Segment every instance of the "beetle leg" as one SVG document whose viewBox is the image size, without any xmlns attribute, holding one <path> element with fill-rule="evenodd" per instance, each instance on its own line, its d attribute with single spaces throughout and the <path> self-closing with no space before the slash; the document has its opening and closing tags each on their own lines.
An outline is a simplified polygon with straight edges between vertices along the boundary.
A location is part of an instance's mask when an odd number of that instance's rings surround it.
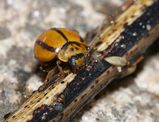
<svg viewBox="0 0 159 122">
<path fill-rule="evenodd" d="M 65 73 L 60 65 L 61 61 L 59 60 L 56 62 L 57 66 L 57 67 L 52 68 L 47 74 L 46 79 L 45 77 L 44 83 L 46 84 L 51 81 L 54 81 L 52 80 L 56 77 L 64 77 L 66 73 Z M 59 71 L 58 72 L 58 70 L 59 70 Z"/>
<path fill-rule="evenodd" d="M 53 80 L 53 75 L 54 77 L 56 73 L 57 75 L 57 67 L 52 68 L 49 72 L 48 72 L 44 81 L 44 84 L 46 84 L 50 81 L 51 81 L 52 78 Z"/>
<path fill-rule="evenodd" d="M 62 61 L 58 60 L 56 62 L 58 69 L 61 74 L 65 74 L 61 66 L 60 67 L 61 62 Z"/>
<path fill-rule="evenodd" d="M 43 85 L 39 87 L 39 91 L 43 91 L 49 84 L 56 83 L 58 81 L 60 80 L 58 79 L 63 79 L 64 78 L 64 74 L 63 76 L 62 74 L 57 72 L 58 71 L 57 67 L 55 67 L 51 69 L 46 76 L 46 77 L 44 81 L 44 85 Z"/>
</svg>

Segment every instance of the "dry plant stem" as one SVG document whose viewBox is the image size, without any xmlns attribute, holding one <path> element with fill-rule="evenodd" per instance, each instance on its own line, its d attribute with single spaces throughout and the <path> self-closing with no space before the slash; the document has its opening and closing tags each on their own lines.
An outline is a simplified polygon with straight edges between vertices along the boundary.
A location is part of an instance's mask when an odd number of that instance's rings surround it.
<svg viewBox="0 0 159 122">
<path fill-rule="evenodd" d="M 107 28 L 104 28 L 97 37 L 93 40 L 93 44 L 96 48 L 95 52 L 99 52 L 100 56 L 98 60 L 92 57 L 89 64 L 86 69 L 76 74 L 71 73 L 64 78 L 50 84 L 42 89 L 39 90 L 32 94 L 32 96 L 14 113 L 10 115 L 6 122 L 27 122 L 29 121 L 34 122 L 38 122 L 55 121 L 60 122 L 69 120 L 76 113 L 90 100 L 104 88 L 106 87 L 108 83 L 114 79 L 119 77 L 120 73 L 117 69 L 117 67 L 113 66 L 105 61 L 104 58 L 111 56 L 117 56 L 124 57 L 131 64 L 137 64 L 140 60 L 141 56 L 145 51 L 154 41 L 159 35 L 159 0 L 136 0 L 129 8 L 116 18 L 115 23 Z"/>
</svg>

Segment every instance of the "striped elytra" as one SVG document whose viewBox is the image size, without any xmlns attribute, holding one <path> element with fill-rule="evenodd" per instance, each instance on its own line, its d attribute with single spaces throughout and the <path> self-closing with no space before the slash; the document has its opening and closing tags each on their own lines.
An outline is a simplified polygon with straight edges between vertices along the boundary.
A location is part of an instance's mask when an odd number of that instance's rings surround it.
<svg viewBox="0 0 159 122">
<path fill-rule="evenodd" d="M 85 64 L 85 55 L 87 52 L 87 47 L 85 43 L 78 33 L 70 29 L 66 28 L 52 28 L 44 32 L 38 36 L 35 42 L 34 48 L 34 52 L 35 56 L 39 61 L 41 63 L 47 63 L 53 61 L 53 59 L 58 59 L 63 62 L 69 62 L 69 64 L 73 67 L 79 67 Z"/>
</svg>

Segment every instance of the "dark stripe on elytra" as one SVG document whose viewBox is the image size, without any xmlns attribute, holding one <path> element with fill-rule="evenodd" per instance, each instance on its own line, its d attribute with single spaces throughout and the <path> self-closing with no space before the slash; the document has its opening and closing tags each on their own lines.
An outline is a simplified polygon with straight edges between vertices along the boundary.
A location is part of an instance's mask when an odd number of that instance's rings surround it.
<svg viewBox="0 0 159 122">
<path fill-rule="evenodd" d="M 64 50 L 66 50 L 68 46 L 68 45 L 73 44 L 77 45 L 78 46 L 82 45 L 81 44 L 77 42 L 67 42 L 66 45 L 65 43 L 61 49 Z"/>
<path fill-rule="evenodd" d="M 55 52 L 55 48 L 49 46 L 43 42 L 39 40 L 36 40 L 36 44 L 40 45 L 42 48 L 47 50 L 48 51 Z"/>
<path fill-rule="evenodd" d="M 68 42 L 68 39 L 62 31 L 56 28 L 51 28 L 51 30 L 56 31 L 58 33 Z"/>
</svg>

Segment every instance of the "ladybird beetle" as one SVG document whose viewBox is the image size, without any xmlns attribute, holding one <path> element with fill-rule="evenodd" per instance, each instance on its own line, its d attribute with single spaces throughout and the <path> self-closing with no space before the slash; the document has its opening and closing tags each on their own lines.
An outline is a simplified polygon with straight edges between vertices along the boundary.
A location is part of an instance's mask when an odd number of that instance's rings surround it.
<svg viewBox="0 0 159 122">
<path fill-rule="evenodd" d="M 80 67 L 85 65 L 86 61 L 85 53 L 86 54 L 88 50 L 88 49 L 84 41 L 79 35 L 78 33 L 70 29 L 64 28 L 52 28 L 40 34 L 35 42 L 34 49 L 35 56 L 39 61 L 41 63 L 47 63 L 52 61 L 55 59 L 57 59 L 63 62 L 69 63 L 68 64 L 72 67 L 70 68 L 76 69 L 80 68 Z"/>
</svg>

